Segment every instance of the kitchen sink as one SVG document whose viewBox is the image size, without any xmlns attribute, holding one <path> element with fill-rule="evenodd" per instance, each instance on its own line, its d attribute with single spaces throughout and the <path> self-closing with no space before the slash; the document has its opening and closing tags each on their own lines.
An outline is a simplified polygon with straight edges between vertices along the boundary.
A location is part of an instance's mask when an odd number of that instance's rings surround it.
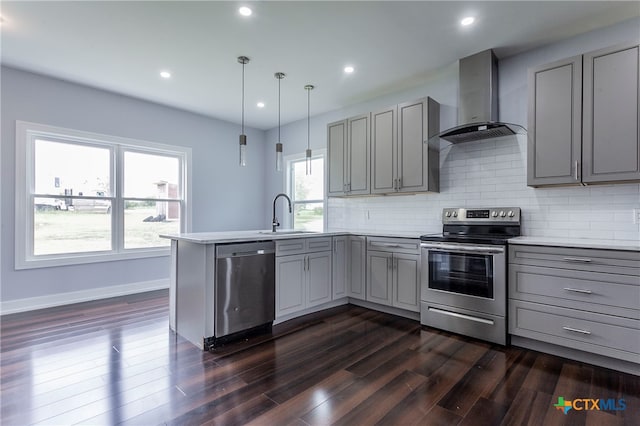
<svg viewBox="0 0 640 426">
<path fill-rule="evenodd" d="M 281 231 L 275 231 L 277 232 L 269 231 L 259 231 L 260 234 L 283 235 L 287 235 L 306 234 L 313 234 L 317 232 L 313 231 L 293 230 L 283 230 Z"/>
</svg>

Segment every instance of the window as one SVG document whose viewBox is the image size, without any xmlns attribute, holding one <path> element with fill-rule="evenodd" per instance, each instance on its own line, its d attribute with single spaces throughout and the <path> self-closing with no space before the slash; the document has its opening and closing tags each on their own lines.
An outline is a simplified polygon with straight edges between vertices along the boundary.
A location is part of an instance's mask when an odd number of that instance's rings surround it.
<svg viewBox="0 0 640 426">
<path fill-rule="evenodd" d="M 186 211 L 188 165 L 190 161 L 190 149 L 70 130 L 23 122 L 16 122 L 16 269 L 166 255 L 171 241 L 160 238 L 159 234 L 186 232 L 188 223 Z"/>
<path fill-rule="evenodd" d="M 287 175 L 289 192 L 293 204 L 292 229 L 315 231 L 322 231 L 324 228 L 324 213 L 325 209 L 324 194 L 324 154 L 320 152 L 314 153 L 314 157 L 312 157 L 311 168 L 312 172 L 309 176 L 306 173 L 305 157 L 294 157 L 288 160 L 288 171 Z"/>
</svg>

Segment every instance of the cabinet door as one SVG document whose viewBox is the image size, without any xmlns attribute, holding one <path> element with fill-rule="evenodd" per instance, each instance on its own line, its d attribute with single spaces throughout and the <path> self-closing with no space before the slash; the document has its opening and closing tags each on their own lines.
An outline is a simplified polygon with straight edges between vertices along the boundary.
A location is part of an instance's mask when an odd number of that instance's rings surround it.
<svg viewBox="0 0 640 426">
<path fill-rule="evenodd" d="M 371 193 L 388 193 L 396 191 L 397 187 L 397 142 L 396 140 L 397 136 L 396 121 L 397 107 L 395 106 L 372 114 L 371 139 L 371 165 L 372 169 L 371 176 Z"/>
<path fill-rule="evenodd" d="M 583 182 L 607 182 L 640 180 L 640 116 L 639 91 L 640 87 L 639 48 L 637 42 L 604 49 L 584 55 L 583 114 Z"/>
<path fill-rule="evenodd" d="M 389 252 L 368 251 L 367 254 L 367 291 L 366 300 L 386 305 L 392 305 L 393 259 L 393 254 Z"/>
<path fill-rule="evenodd" d="M 420 255 L 415 255 L 394 253 L 394 275 L 393 298 L 393 306 L 404 309 L 417 312 L 419 311 L 420 265 Z"/>
<path fill-rule="evenodd" d="M 582 55 L 534 68 L 529 70 L 528 148 L 527 157 L 527 185 L 533 186 L 580 183 L 581 140 L 582 70 Z"/>
<path fill-rule="evenodd" d="M 338 299 L 347 296 L 347 266 L 349 262 L 348 258 L 347 244 L 348 236 L 341 236 L 339 237 L 333 237 L 333 248 L 332 271 L 332 299 Z"/>
<path fill-rule="evenodd" d="M 306 261 L 306 254 L 276 257 L 276 317 L 280 317 L 292 313 L 299 311 L 305 308 L 305 297 Z"/>
<path fill-rule="evenodd" d="M 351 118 L 347 120 L 348 130 L 348 143 L 347 166 L 346 170 L 347 176 L 347 192 L 351 195 L 370 194 L 370 175 L 369 171 L 370 157 L 370 143 L 369 114 L 365 114 L 360 116 Z"/>
<path fill-rule="evenodd" d="M 365 237 L 355 236 L 349 236 L 347 240 L 348 244 L 347 253 L 348 251 L 347 275 L 348 297 L 365 300 L 366 259 L 366 241 Z"/>
<path fill-rule="evenodd" d="M 397 155 L 398 161 L 397 166 L 398 190 L 404 192 L 438 191 L 435 180 L 430 181 L 429 167 L 434 165 L 430 155 L 437 155 L 437 150 L 429 150 L 428 139 L 439 131 L 439 104 L 429 98 L 401 104 L 398 107 L 398 134 Z M 434 167 L 439 168 L 438 159 Z"/>
<path fill-rule="evenodd" d="M 325 252 L 312 253 L 307 255 L 306 263 L 307 287 L 306 292 L 307 296 L 306 301 L 306 306 L 310 307 L 331 301 L 332 295 L 331 287 L 332 265 L 331 266 L 332 253 L 330 250 Z"/>
<path fill-rule="evenodd" d="M 345 195 L 346 175 L 347 135 L 347 121 L 343 120 L 338 122 L 332 123 L 327 126 L 328 172 L 328 195 Z"/>
</svg>

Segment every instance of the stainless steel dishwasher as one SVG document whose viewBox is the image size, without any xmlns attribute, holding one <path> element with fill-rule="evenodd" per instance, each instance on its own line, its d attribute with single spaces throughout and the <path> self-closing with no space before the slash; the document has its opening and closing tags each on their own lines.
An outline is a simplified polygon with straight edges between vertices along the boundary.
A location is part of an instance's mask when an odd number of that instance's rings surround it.
<svg viewBox="0 0 640 426">
<path fill-rule="evenodd" d="M 216 252 L 215 304 L 214 323 L 215 336 L 214 345 L 222 337 L 238 334 L 263 326 L 270 327 L 275 317 L 275 244 L 272 240 L 267 242 L 257 242 L 217 245 Z"/>
</svg>

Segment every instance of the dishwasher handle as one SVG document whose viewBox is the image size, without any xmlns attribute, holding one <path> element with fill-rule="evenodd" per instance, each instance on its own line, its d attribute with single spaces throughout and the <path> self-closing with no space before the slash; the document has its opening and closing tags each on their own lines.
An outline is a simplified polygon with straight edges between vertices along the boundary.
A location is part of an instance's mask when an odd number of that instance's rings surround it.
<svg viewBox="0 0 640 426">
<path fill-rule="evenodd" d="M 216 258 L 220 259 L 225 258 L 238 257 L 255 256 L 275 254 L 275 244 L 272 242 L 259 242 L 227 244 L 221 244 L 216 246 Z"/>
</svg>

